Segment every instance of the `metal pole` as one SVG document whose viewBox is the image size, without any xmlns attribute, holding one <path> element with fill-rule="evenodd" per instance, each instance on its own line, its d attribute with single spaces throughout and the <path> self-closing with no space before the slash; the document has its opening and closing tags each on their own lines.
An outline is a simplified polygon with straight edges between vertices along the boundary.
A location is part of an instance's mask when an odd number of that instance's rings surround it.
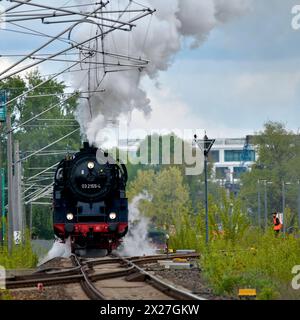
<svg viewBox="0 0 300 320">
<path fill-rule="evenodd" d="M 22 165 L 20 161 L 20 156 L 19 141 L 16 141 L 15 144 L 15 188 L 15 199 L 16 197 L 15 207 L 16 209 L 14 213 L 16 216 L 17 223 L 14 230 L 20 232 L 20 240 L 23 238 L 24 234 L 24 226 L 23 209 L 22 205 L 21 186 L 21 175 Z"/>
<path fill-rule="evenodd" d="M 3 242 L 5 238 L 5 207 L 4 203 L 5 199 L 5 192 L 4 175 L 4 171 L 1 167 L 0 170 L 0 209 L 1 213 L 0 215 L 1 219 L 0 223 L 1 223 L 0 235 L 1 239 L 0 238 L 0 243 L 4 243 Z"/>
<path fill-rule="evenodd" d="M 298 181 L 299 190 L 298 193 L 298 231 L 300 231 L 300 181 Z"/>
<path fill-rule="evenodd" d="M 32 237 L 32 220 L 33 208 L 32 201 L 30 204 L 30 220 L 29 218 L 30 222 L 29 220 L 30 235 L 30 240 Z"/>
<path fill-rule="evenodd" d="M 3 150 L 1 137 L 0 135 L 0 220 L 0 244 L 2 244 L 4 239 L 4 225 L 5 221 L 4 216 L 5 218 L 4 205 L 4 200 L 5 202 L 4 195 L 4 189 L 3 191 L 4 185 L 4 180 L 3 182 L 4 177 L 4 173 L 2 167 L 2 148 Z M 0 112 L 2 109 L 5 113 L 5 109 L 2 106 L 2 100 L 0 106 L 1 109 Z M 0 130 L 2 127 L 2 123 L 3 119 L 0 119 Z M 0 97 L 0 98 L 1 99 L 3 97 Z M 0 133 L 1 135 L 1 130 Z M 0 94 L 1 95 L 1 91 Z"/>
<path fill-rule="evenodd" d="M 202 141 L 203 145 L 200 145 L 200 141 L 197 140 L 197 135 L 194 135 L 195 141 L 196 143 L 203 152 L 204 156 L 204 162 L 205 182 L 205 218 L 206 238 L 206 245 L 208 245 L 209 241 L 209 222 L 208 201 L 208 156 L 210 151 L 212 147 L 215 142 L 215 139 L 208 139 L 207 135 L 205 134 L 204 140 Z"/>
<path fill-rule="evenodd" d="M 13 233 L 13 198 L 12 200 L 13 191 L 12 186 L 13 188 L 13 153 L 12 155 L 13 149 L 13 139 L 11 129 L 11 116 L 8 110 L 7 109 L 6 122 L 8 135 L 7 140 L 7 165 L 8 171 L 7 173 L 8 177 L 7 181 L 8 195 L 8 210 L 7 214 L 8 234 L 8 249 L 11 254 L 12 249 Z"/>
<path fill-rule="evenodd" d="M 261 227 L 261 198 L 260 185 L 260 181 L 258 181 L 257 185 L 258 183 L 258 225 L 260 229 Z"/>
<path fill-rule="evenodd" d="M 285 215 L 286 198 L 285 195 L 285 182 L 283 182 L 282 185 L 282 206 L 283 222 L 283 231 L 284 235 L 286 234 L 286 230 Z"/>
<path fill-rule="evenodd" d="M 208 159 L 208 155 L 205 151 L 204 155 L 205 157 L 204 163 L 205 175 L 205 217 L 206 235 L 206 244 L 210 243 L 209 242 L 209 228 L 208 205 L 208 176 L 207 167 Z"/>
<path fill-rule="evenodd" d="M 268 223 L 268 209 L 267 194 L 267 181 L 265 181 L 264 186 L 264 194 L 265 210 L 265 214 L 264 212 L 265 218 L 265 230 L 267 229 Z"/>
</svg>

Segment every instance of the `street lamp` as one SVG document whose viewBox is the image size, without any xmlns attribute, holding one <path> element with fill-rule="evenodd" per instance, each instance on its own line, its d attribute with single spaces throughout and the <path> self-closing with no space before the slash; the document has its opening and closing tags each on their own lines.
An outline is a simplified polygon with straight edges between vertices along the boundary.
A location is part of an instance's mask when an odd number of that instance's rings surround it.
<svg viewBox="0 0 300 320">
<path fill-rule="evenodd" d="M 212 147 L 215 142 L 215 139 L 209 139 L 206 133 L 203 140 L 198 140 L 198 139 L 197 135 L 194 135 L 194 140 L 200 149 L 203 150 L 204 154 L 204 163 L 205 183 L 205 217 L 206 237 L 206 244 L 208 244 L 209 240 L 209 226 L 208 205 L 208 169 L 207 171 L 208 159 L 209 153 Z"/>
<path fill-rule="evenodd" d="M 300 231 L 300 182 L 298 179 L 298 231 Z"/>
<path fill-rule="evenodd" d="M 257 181 L 258 187 L 258 225 L 260 229 L 261 227 L 261 199 L 260 184 L 260 180 Z"/>
<path fill-rule="evenodd" d="M 283 180 L 282 185 L 282 216 L 283 230 L 284 236 L 286 233 L 286 224 L 285 220 L 286 220 L 285 214 L 286 200 L 286 185 L 291 185 L 291 183 L 289 182 L 284 182 Z"/>
<path fill-rule="evenodd" d="M 274 183 L 266 181 L 265 182 L 265 229 L 267 229 L 268 223 L 268 200 L 267 187 L 268 185 L 272 185 Z"/>
</svg>

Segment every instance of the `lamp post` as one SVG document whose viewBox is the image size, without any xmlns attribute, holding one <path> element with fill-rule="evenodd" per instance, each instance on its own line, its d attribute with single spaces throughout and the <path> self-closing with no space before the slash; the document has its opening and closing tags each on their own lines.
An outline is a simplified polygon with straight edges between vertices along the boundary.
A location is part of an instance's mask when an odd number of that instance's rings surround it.
<svg viewBox="0 0 300 320">
<path fill-rule="evenodd" d="M 282 206 L 283 222 L 283 232 L 285 236 L 286 231 L 285 216 L 285 209 L 286 203 L 285 190 L 286 192 L 285 187 L 285 182 L 283 182 L 282 185 Z"/>
<path fill-rule="evenodd" d="M 265 213 L 264 211 L 265 225 L 265 230 L 267 229 L 268 219 L 268 205 L 267 190 L 267 181 L 264 181 L 264 203 L 265 207 L 264 209 Z"/>
<path fill-rule="evenodd" d="M 260 229 L 261 227 L 261 198 L 260 185 L 260 181 L 259 179 L 257 183 L 258 187 L 258 225 Z"/>
<path fill-rule="evenodd" d="M 298 232 L 300 229 L 300 181 L 298 181 Z"/>
<path fill-rule="evenodd" d="M 205 185 L 205 219 L 206 239 L 206 244 L 210 243 L 209 242 L 209 225 L 208 204 L 208 167 L 207 169 L 208 163 L 208 159 L 209 153 L 212 147 L 215 142 L 215 139 L 209 139 L 205 133 L 204 139 L 202 141 L 197 139 L 197 135 L 194 136 L 195 140 L 196 143 L 201 150 L 203 150 L 204 154 L 204 165 Z"/>
<path fill-rule="evenodd" d="M 286 227 L 286 220 L 287 220 L 285 215 L 286 201 L 286 186 L 293 184 L 290 182 L 282 182 L 282 214 L 283 232 L 285 236 L 287 230 Z M 299 218 L 300 220 L 300 215 Z"/>
<path fill-rule="evenodd" d="M 266 180 L 259 180 L 258 183 L 259 185 L 261 181 L 262 182 L 264 183 L 264 220 L 265 230 L 267 229 L 268 223 L 268 197 L 267 186 L 273 184 L 273 182 L 270 182 Z M 260 205 L 260 190 L 259 192 L 259 207 Z M 259 210 L 260 212 L 260 209 Z"/>
</svg>

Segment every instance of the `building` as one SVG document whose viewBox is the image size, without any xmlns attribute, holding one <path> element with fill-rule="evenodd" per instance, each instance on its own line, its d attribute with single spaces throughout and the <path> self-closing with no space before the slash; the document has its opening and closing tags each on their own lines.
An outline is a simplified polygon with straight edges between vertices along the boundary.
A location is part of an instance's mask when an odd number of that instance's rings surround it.
<svg viewBox="0 0 300 320">
<path fill-rule="evenodd" d="M 210 155 L 210 160 L 213 164 L 213 178 L 218 181 L 225 184 L 235 184 L 239 182 L 241 175 L 249 170 L 256 160 L 257 154 L 254 146 L 250 144 L 250 140 L 248 136 L 247 138 L 241 139 L 242 138 L 217 139 L 214 145 L 211 150 Z"/>
<path fill-rule="evenodd" d="M 257 158 L 257 154 L 254 146 L 250 142 L 252 137 L 249 136 L 245 138 L 231 138 L 217 139 L 210 152 L 209 159 L 213 166 L 213 179 L 225 185 L 229 188 L 239 183 L 241 175 L 242 174 L 249 170 L 256 160 Z M 141 139 L 131 139 L 129 140 L 123 140 L 119 141 L 119 146 L 120 150 L 127 152 L 134 156 L 139 148 L 140 144 L 143 140 Z"/>
</svg>

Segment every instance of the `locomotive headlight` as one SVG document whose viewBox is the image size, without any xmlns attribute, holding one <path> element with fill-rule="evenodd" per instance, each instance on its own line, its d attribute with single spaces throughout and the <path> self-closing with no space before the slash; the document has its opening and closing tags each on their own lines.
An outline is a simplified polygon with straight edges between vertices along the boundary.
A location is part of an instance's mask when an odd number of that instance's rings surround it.
<svg viewBox="0 0 300 320">
<path fill-rule="evenodd" d="M 113 212 L 109 214 L 109 218 L 112 220 L 115 220 L 117 218 L 117 214 Z"/>
<path fill-rule="evenodd" d="M 70 214 L 67 214 L 66 218 L 67 216 L 67 220 L 72 221 L 74 219 L 74 215 L 72 213 L 68 213 Z"/>
<path fill-rule="evenodd" d="M 91 161 L 91 162 L 88 163 L 88 169 L 94 169 L 95 165 L 95 163 Z"/>
</svg>

